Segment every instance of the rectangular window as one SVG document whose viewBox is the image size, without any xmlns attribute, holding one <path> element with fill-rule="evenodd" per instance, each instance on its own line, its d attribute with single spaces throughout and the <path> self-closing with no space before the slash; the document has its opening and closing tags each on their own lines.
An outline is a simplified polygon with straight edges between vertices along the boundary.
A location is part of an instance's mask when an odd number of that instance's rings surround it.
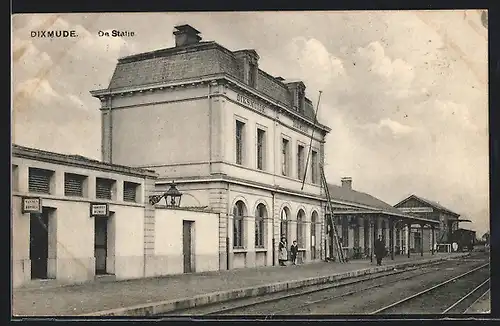
<svg viewBox="0 0 500 326">
<path fill-rule="evenodd" d="M 285 176 L 289 175 L 289 141 L 286 139 L 282 139 L 282 174 Z"/>
<path fill-rule="evenodd" d="M 100 178 L 96 178 L 96 198 L 101 199 L 106 199 L 111 200 L 112 198 L 112 190 L 115 183 L 115 181 L 110 179 Z"/>
<path fill-rule="evenodd" d="M 12 189 L 13 191 L 17 191 L 19 188 L 19 183 L 18 170 L 18 166 L 16 165 L 12 165 L 12 177 L 11 181 Z"/>
<path fill-rule="evenodd" d="M 302 180 L 304 176 L 304 146 L 300 145 L 298 145 L 297 150 L 297 175 L 300 180 Z"/>
<path fill-rule="evenodd" d="M 65 196 L 85 197 L 84 196 L 84 182 L 87 177 L 82 175 L 75 174 L 69 173 L 65 173 L 65 182 L 64 186 Z"/>
<path fill-rule="evenodd" d="M 54 171 L 47 170 L 35 168 L 29 168 L 29 192 L 41 193 L 50 194 L 51 192 L 51 180 L 53 176 Z"/>
<path fill-rule="evenodd" d="M 265 131 L 260 129 L 257 129 L 257 169 L 262 170 L 266 169 L 265 168 Z"/>
<path fill-rule="evenodd" d="M 311 173 L 312 183 L 317 184 L 318 182 L 318 157 L 317 152 L 313 150 L 311 153 Z"/>
<path fill-rule="evenodd" d="M 124 183 L 123 192 L 123 200 L 129 202 L 137 202 L 137 191 L 139 187 L 139 184 L 125 181 Z"/>
<path fill-rule="evenodd" d="M 242 165 L 244 157 L 243 158 L 244 148 L 244 129 L 245 125 L 243 122 L 237 121 L 236 122 L 236 130 L 235 134 L 236 138 L 236 164 Z"/>
</svg>

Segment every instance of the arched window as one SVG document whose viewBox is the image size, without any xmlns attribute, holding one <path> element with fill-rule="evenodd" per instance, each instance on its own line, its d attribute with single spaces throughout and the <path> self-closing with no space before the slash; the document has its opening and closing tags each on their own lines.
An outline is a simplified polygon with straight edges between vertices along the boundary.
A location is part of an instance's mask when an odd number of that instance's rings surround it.
<svg viewBox="0 0 500 326">
<path fill-rule="evenodd" d="M 239 200 L 235 205 L 233 209 L 233 248 L 243 248 L 244 221 L 244 217 L 246 214 L 246 207 L 243 201 Z"/>
<path fill-rule="evenodd" d="M 316 244 L 317 238 L 316 227 L 316 223 L 318 223 L 318 214 L 315 210 L 312 214 L 311 219 L 311 259 L 316 259 L 316 252 L 317 242 Z"/>
<path fill-rule="evenodd" d="M 297 237 L 297 243 L 299 248 L 304 248 L 305 244 L 304 237 L 304 224 L 305 214 L 303 210 L 301 209 L 300 209 L 297 214 L 297 234 L 296 239 Z"/>
<path fill-rule="evenodd" d="M 280 234 L 280 239 L 281 241 L 281 237 L 285 237 L 287 240 L 288 242 L 288 227 L 289 213 L 289 209 L 286 207 L 284 207 L 281 213 L 280 231 L 281 235 Z"/>
<path fill-rule="evenodd" d="M 265 220 L 266 217 L 267 219 L 267 210 L 265 205 L 261 203 L 257 206 L 255 214 L 255 247 L 258 248 L 263 248 L 265 247 L 264 242 Z"/>
</svg>

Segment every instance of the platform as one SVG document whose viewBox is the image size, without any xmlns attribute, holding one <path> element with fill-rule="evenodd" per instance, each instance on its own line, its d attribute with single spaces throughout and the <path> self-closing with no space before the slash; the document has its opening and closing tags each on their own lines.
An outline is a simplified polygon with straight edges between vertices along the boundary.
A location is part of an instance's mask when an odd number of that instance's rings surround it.
<svg viewBox="0 0 500 326">
<path fill-rule="evenodd" d="M 33 286 L 13 289 L 13 316 L 112 315 L 148 315 L 171 310 L 180 306 L 190 307 L 210 302 L 246 297 L 258 294 L 270 293 L 304 285 L 317 284 L 324 281 L 333 280 L 339 277 L 351 277 L 391 269 L 397 266 L 420 264 L 430 260 L 441 260 L 468 255 L 456 253 L 437 253 L 433 256 L 429 253 L 423 256 L 413 255 L 409 259 L 405 256 L 396 256 L 395 260 L 385 259 L 381 268 L 368 260 L 354 260 L 344 264 L 329 262 L 324 262 L 282 267 L 274 266 L 202 273 L 174 275 L 157 278 L 138 279 L 125 281 L 90 282 L 85 284 L 60 286 L 56 284 Z"/>
</svg>

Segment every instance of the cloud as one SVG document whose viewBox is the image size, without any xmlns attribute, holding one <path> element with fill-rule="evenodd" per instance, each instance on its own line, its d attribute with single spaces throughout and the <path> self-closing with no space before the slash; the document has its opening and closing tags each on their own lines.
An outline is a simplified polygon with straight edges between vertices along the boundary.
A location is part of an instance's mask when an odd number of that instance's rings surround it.
<svg viewBox="0 0 500 326">
<path fill-rule="evenodd" d="M 86 104 L 78 97 L 72 94 L 70 94 L 66 96 L 78 107 L 84 109 L 88 109 Z"/>
<path fill-rule="evenodd" d="M 286 48 L 286 51 L 289 59 L 296 61 L 298 70 L 295 71 L 298 76 L 304 77 L 312 87 L 319 90 L 324 89 L 333 79 L 345 76 L 345 71 L 343 63 L 341 59 L 331 54 L 321 42 L 314 38 L 296 37 L 290 42 Z"/>
<path fill-rule="evenodd" d="M 402 124 L 398 122 L 388 118 L 380 121 L 377 126 L 379 128 L 386 128 L 390 130 L 394 135 L 405 135 L 413 132 L 414 128 L 410 126 Z"/>
<path fill-rule="evenodd" d="M 61 97 L 54 89 L 48 80 L 36 78 L 32 78 L 17 85 L 14 85 L 14 104 L 24 104 L 21 102 L 21 98 L 28 101 L 36 101 L 44 103 L 51 101 L 54 98 L 59 98 Z"/>
</svg>

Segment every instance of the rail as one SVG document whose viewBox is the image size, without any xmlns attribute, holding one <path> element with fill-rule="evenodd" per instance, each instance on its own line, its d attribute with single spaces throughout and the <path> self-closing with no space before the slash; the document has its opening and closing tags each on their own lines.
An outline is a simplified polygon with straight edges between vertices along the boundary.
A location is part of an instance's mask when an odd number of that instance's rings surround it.
<svg viewBox="0 0 500 326">
<path fill-rule="evenodd" d="M 436 289 L 440 288 L 445 285 L 452 282 L 462 278 L 479 270 L 491 264 L 489 262 L 478 267 L 457 276 L 447 280 L 429 288 L 424 290 L 405 298 L 372 312 L 371 314 L 378 314 L 400 305 L 409 301 L 415 298 L 419 297 Z M 449 311 L 448 309 L 445 311 Z"/>
</svg>

